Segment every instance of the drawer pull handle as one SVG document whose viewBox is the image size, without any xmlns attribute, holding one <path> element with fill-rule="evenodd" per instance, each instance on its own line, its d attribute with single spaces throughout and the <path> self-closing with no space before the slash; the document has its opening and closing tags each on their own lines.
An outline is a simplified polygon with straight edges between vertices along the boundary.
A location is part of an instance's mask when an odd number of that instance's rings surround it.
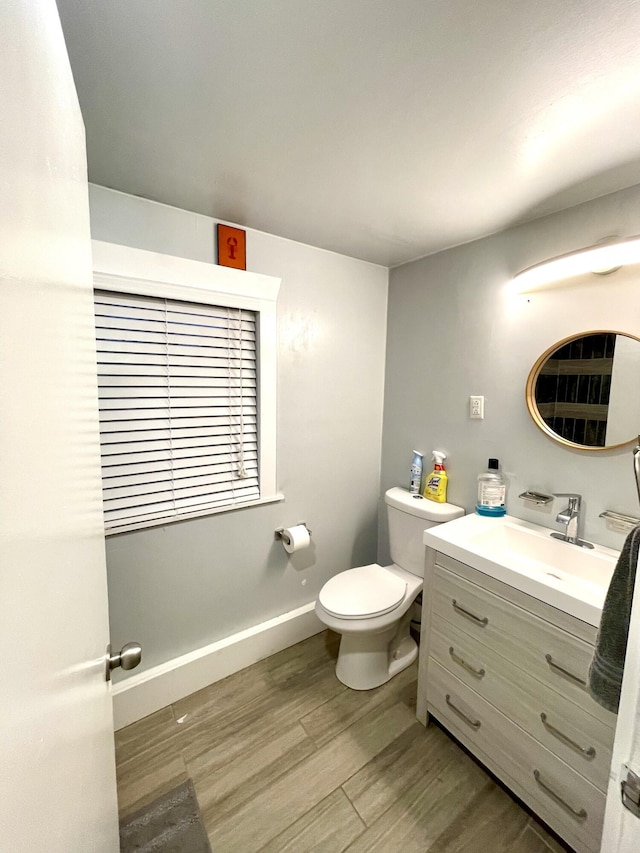
<svg viewBox="0 0 640 853">
<path fill-rule="evenodd" d="M 582 755 L 589 760 L 593 759 L 596 755 L 596 751 L 594 747 L 590 746 L 586 748 L 582 747 L 548 722 L 547 714 L 543 712 L 539 715 L 544 726 L 549 732 L 563 743 Z"/>
<path fill-rule="evenodd" d="M 537 783 L 543 791 L 568 812 L 575 819 L 581 822 L 585 821 L 588 815 L 586 810 L 583 808 L 577 811 L 571 806 L 550 787 L 542 780 L 540 772 L 536 769 L 534 769 L 533 774 Z"/>
<path fill-rule="evenodd" d="M 452 703 L 450 698 L 450 694 L 446 694 L 445 698 L 448 706 L 465 722 L 471 727 L 478 731 L 481 725 L 481 721 L 477 720 L 474 721 L 465 714 Z"/>
<path fill-rule="evenodd" d="M 475 623 L 483 627 L 487 625 L 489 621 L 487 617 L 481 618 L 475 615 L 459 605 L 455 599 L 452 599 L 452 605 L 455 611 L 459 613 L 467 618 L 471 620 Z"/>
<path fill-rule="evenodd" d="M 484 677 L 485 673 L 485 668 L 476 669 L 466 661 L 455 653 L 454 646 L 449 646 L 449 653 L 454 662 L 455 662 L 461 666 L 474 676 L 480 679 Z"/>
<path fill-rule="evenodd" d="M 583 688 L 586 688 L 586 681 L 565 669 L 554 662 L 550 654 L 546 654 L 545 658 L 550 668 L 555 671 L 559 672 Z"/>
</svg>

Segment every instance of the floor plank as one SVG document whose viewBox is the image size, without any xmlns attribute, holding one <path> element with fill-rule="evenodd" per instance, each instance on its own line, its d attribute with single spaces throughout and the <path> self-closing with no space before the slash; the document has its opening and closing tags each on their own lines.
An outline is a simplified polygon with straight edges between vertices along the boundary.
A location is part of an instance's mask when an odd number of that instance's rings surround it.
<svg viewBox="0 0 640 853">
<path fill-rule="evenodd" d="M 546 847 L 553 853 L 572 853 L 572 848 L 567 844 L 561 840 L 553 836 L 533 817 L 531 817 L 527 829 L 528 833 L 538 836 Z M 547 849 L 543 852 L 547 853 Z"/>
<path fill-rule="evenodd" d="M 186 781 L 188 777 L 183 757 L 179 751 L 161 746 L 155 746 L 125 761 L 119 761 L 116 766 L 116 771 L 118 790 L 118 801 L 120 817 L 127 815 Z"/>
<path fill-rule="evenodd" d="M 523 831 L 522 835 L 517 839 L 509 849 L 509 853 L 551 853 L 552 849 L 545 842 L 529 825 Z"/>
<path fill-rule="evenodd" d="M 429 853 L 477 853 L 477 851 L 491 851 L 491 853 L 508 853 L 520 849 L 521 840 L 529 821 L 528 816 L 508 794 L 497 785 L 492 783 L 481 790 L 460 814 L 454 823 L 450 824 L 429 849 Z"/>
<path fill-rule="evenodd" d="M 346 729 L 354 722 L 385 702 L 389 695 L 398 694 L 410 684 L 412 694 L 417 690 L 417 665 L 407 668 L 387 683 L 375 689 L 366 691 L 344 690 L 301 718 L 302 725 L 318 746 L 327 742 Z"/>
<path fill-rule="evenodd" d="M 263 662 L 259 662 L 174 703 L 172 707 L 172 715 L 176 720 L 180 720 L 183 733 L 203 722 L 210 724 L 233 715 L 237 710 L 263 695 L 271 689 L 272 682 L 267 673 Z"/>
<path fill-rule="evenodd" d="M 385 707 L 379 708 L 359 720 L 326 745 L 298 764 L 230 815 L 223 817 L 221 821 L 204 821 L 214 849 L 219 853 L 242 851 L 246 853 L 257 850 L 281 832 L 348 779 L 404 731 L 414 723 L 414 716 L 405 704 L 397 701 Z"/>
<path fill-rule="evenodd" d="M 310 667 L 314 670 L 327 666 L 331 669 L 335 669 L 340 637 L 334 633 L 327 630 L 271 656 L 264 661 L 266 668 L 275 683 L 282 684 L 300 678 L 304 679 Z"/>
<path fill-rule="evenodd" d="M 364 831 L 364 825 L 342 790 L 337 788 L 327 797 L 307 812 L 294 823 L 261 849 L 260 853 L 314 853 L 342 853 L 356 837 Z"/>
<path fill-rule="evenodd" d="M 448 757 L 436 773 L 426 772 L 424 778 L 411 787 L 405 787 L 389 807 L 347 850 L 351 853 L 425 853 L 449 825 L 459 820 L 468 803 L 480 791 L 492 783 L 476 763 L 460 750 L 450 750 Z"/>
<path fill-rule="evenodd" d="M 116 762 L 128 761 L 137 757 L 151 748 L 166 745 L 167 741 L 174 736 L 175 724 L 171 706 L 168 706 L 116 732 L 115 737 Z"/>
<path fill-rule="evenodd" d="M 285 728 L 267 737 L 258 745 L 254 742 L 248 750 L 239 749 L 236 758 L 229 762 L 221 754 L 217 765 L 212 761 L 218 751 L 213 751 L 187 763 L 187 768 L 196 788 L 202 816 L 206 824 L 213 825 L 230 812 L 237 810 L 315 751 L 315 746 L 300 725 L 296 724 Z"/>
<path fill-rule="evenodd" d="M 426 729 L 416 720 L 413 725 L 345 783 L 343 789 L 365 823 L 370 826 L 395 802 L 409 791 L 424 785 L 429 778 L 435 778 L 449 761 L 457 748 L 439 728 L 431 726 Z"/>
</svg>

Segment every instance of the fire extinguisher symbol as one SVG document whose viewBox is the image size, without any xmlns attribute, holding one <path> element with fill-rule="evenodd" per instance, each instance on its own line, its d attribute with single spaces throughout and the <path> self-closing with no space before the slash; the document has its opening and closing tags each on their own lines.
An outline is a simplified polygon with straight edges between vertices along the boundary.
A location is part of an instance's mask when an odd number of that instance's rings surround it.
<svg viewBox="0 0 640 853">
<path fill-rule="evenodd" d="M 238 243 L 237 239 L 234 237 L 229 237 L 226 242 L 228 247 L 229 258 L 232 260 L 236 260 L 236 251 Z"/>
</svg>

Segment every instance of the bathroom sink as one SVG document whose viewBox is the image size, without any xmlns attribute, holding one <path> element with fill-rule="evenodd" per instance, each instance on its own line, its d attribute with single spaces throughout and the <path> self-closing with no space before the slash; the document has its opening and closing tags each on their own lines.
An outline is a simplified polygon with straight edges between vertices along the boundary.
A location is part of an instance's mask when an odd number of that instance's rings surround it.
<svg viewBox="0 0 640 853">
<path fill-rule="evenodd" d="M 424 544 L 578 618 L 598 627 L 605 596 L 619 553 L 601 546 L 588 549 L 551 538 L 551 530 L 507 515 L 501 518 L 488 518 L 472 514 L 425 531 L 423 535 Z"/>
</svg>

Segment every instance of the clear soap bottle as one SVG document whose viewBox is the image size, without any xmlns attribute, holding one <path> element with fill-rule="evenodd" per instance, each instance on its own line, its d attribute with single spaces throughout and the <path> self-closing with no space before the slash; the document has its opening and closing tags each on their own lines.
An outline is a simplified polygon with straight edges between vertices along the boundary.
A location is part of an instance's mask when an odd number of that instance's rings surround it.
<svg viewBox="0 0 640 853">
<path fill-rule="evenodd" d="M 499 459 L 489 458 L 487 471 L 478 475 L 478 493 L 476 509 L 476 513 L 480 515 L 498 517 L 506 514 L 505 500 L 506 496 L 506 483 L 499 469 Z"/>
</svg>

